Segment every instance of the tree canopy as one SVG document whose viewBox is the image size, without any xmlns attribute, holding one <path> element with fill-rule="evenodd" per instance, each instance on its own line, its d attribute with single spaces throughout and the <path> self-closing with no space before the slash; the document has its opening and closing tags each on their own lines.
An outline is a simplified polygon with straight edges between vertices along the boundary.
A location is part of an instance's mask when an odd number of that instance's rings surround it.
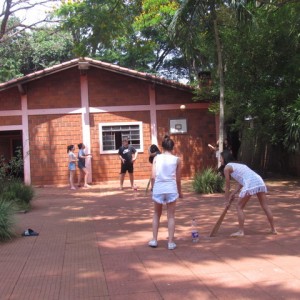
<svg viewBox="0 0 300 300">
<path fill-rule="evenodd" d="M 212 78 L 213 86 L 203 94 L 203 90 L 199 90 L 198 99 L 211 99 L 214 110 L 221 114 L 224 108 L 224 121 L 230 123 L 233 130 L 245 130 L 259 135 L 268 142 L 291 151 L 299 151 L 300 122 L 299 117 L 300 103 L 299 93 L 300 81 L 299 71 L 300 61 L 299 53 L 300 2 L 291 0 L 242 0 L 238 1 L 226 0 L 83 0 L 63 1 L 54 14 L 54 20 L 59 22 L 52 25 L 40 27 L 38 31 L 33 31 L 37 24 L 27 25 L 15 15 L 19 9 L 32 9 L 37 3 L 42 4 L 50 1 L 18 0 L 4 0 L 0 18 L 0 62 L 1 66 L 0 80 L 4 81 L 76 57 L 87 56 L 141 71 L 157 74 L 170 79 L 183 81 L 193 84 L 198 82 L 198 72 L 209 72 Z M 255 127 L 248 126 L 250 121 Z"/>
</svg>

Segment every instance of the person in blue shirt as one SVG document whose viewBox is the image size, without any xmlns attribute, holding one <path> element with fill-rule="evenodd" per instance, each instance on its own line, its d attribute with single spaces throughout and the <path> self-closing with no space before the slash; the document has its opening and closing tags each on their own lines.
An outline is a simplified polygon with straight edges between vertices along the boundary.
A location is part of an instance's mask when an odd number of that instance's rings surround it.
<svg viewBox="0 0 300 300">
<path fill-rule="evenodd" d="M 77 145 L 79 150 L 78 155 L 78 166 L 80 173 L 79 171 L 78 182 L 78 187 L 80 187 L 82 178 L 84 178 L 84 188 L 87 188 L 92 187 L 88 184 L 87 179 L 88 181 L 88 175 L 89 173 L 87 168 L 86 167 L 86 158 L 88 157 L 92 157 L 91 154 L 86 154 L 85 151 L 85 145 L 82 143 L 81 143 Z"/>
</svg>

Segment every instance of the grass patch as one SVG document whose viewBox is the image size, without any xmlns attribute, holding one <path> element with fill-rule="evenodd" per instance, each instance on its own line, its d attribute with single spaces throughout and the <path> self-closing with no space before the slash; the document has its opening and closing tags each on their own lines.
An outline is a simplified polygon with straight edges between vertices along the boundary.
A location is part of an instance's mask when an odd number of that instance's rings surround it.
<svg viewBox="0 0 300 300">
<path fill-rule="evenodd" d="M 16 207 L 14 203 L 5 199 L 3 199 L 3 195 L 1 195 L 0 202 L 0 240 L 3 241 L 11 239 L 15 236 L 15 225 L 16 221 L 15 219 Z"/>
<path fill-rule="evenodd" d="M 32 199 L 34 196 L 34 190 L 32 186 L 25 185 L 21 180 L 17 179 L 13 179 L 9 180 L 4 180 L 0 185 L 0 191 L 1 197 L 4 201 L 8 201 L 12 202 L 15 206 L 17 210 L 29 210 L 30 208 L 30 203 Z"/>
</svg>

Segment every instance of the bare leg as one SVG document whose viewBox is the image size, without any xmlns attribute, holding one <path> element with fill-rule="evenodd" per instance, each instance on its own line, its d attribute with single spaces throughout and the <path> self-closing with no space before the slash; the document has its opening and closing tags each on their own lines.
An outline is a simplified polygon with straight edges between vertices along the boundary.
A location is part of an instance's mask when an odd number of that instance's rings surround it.
<svg viewBox="0 0 300 300">
<path fill-rule="evenodd" d="M 277 232 L 275 228 L 273 219 L 273 215 L 267 203 L 266 193 L 258 193 L 257 196 L 259 200 L 260 204 L 266 215 L 270 224 L 271 229 L 271 233 L 276 234 L 277 234 Z"/>
<path fill-rule="evenodd" d="M 131 184 L 131 188 L 135 187 L 134 186 L 134 178 L 133 173 L 129 173 L 130 182 Z"/>
<path fill-rule="evenodd" d="M 167 204 L 167 210 L 168 228 L 168 241 L 169 243 L 173 243 L 174 239 L 175 227 L 175 215 L 176 201 Z"/>
<path fill-rule="evenodd" d="M 123 185 L 125 176 L 125 173 L 121 173 L 120 176 L 120 189 L 122 190 L 123 189 Z"/>
<path fill-rule="evenodd" d="M 235 233 L 234 232 L 231 236 L 235 237 L 244 236 L 244 228 L 245 216 L 243 210 L 249 200 L 251 196 L 247 196 L 243 198 L 239 198 L 239 199 L 236 206 L 238 218 L 239 227 L 239 231 Z"/>
<path fill-rule="evenodd" d="M 82 171 L 83 170 L 79 169 L 78 182 L 78 187 L 80 187 L 82 176 Z"/>
<path fill-rule="evenodd" d="M 87 168 L 83 168 L 82 170 L 84 173 L 84 187 L 90 187 L 87 182 L 88 178 L 88 173 L 89 175 Z"/>
<path fill-rule="evenodd" d="M 154 212 L 152 225 L 153 235 L 153 240 L 157 241 L 159 225 L 160 223 L 160 218 L 162 213 L 162 209 L 163 205 L 158 203 L 154 202 Z"/>
<path fill-rule="evenodd" d="M 74 182 L 74 177 L 75 171 L 70 171 L 70 185 L 71 189 L 75 189 Z"/>
</svg>

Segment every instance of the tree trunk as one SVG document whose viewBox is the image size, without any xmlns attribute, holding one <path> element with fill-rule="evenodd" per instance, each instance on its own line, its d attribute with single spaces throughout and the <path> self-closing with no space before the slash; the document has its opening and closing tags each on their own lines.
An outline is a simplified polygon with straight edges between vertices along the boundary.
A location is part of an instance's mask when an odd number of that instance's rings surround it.
<svg viewBox="0 0 300 300">
<path fill-rule="evenodd" d="M 213 21 L 215 39 L 216 43 L 217 50 L 218 66 L 219 83 L 220 87 L 220 100 L 219 104 L 220 108 L 219 115 L 219 138 L 218 136 L 219 144 L 219 148 L 220 154 L 223 150 L 224 132 L 224 76 L 223 67 L 222 52 L 221 45 L 218 28 L 217 21 L 215 17 Z M 218 166 L 220 166 L 220 162 L 218 162 Z"/>
</svg>

